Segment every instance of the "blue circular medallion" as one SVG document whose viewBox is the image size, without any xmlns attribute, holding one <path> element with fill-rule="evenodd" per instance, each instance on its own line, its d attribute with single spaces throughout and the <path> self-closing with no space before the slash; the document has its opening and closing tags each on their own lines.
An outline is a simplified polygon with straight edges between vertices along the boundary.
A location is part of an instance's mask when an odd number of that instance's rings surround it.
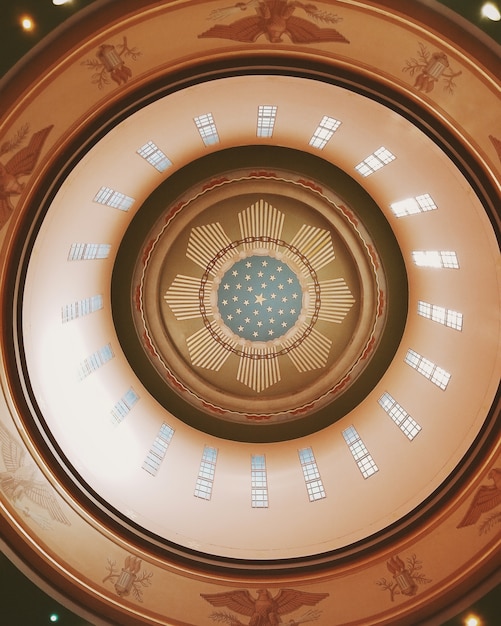
<svg viewBox="0 0 501 626">
<path fill-rule="evenodd" d="M 217 304 L 222 320 L 235 334 L 244 339 L 254 341 L 269 341 L 279 338 L 288 332 L 298 320 L 302 305 L 302 289 L 297 276 L 285 262 L 269 256 L 254 255 L 238 261 L 223 275 L 218 290 Z"/>
</svg>

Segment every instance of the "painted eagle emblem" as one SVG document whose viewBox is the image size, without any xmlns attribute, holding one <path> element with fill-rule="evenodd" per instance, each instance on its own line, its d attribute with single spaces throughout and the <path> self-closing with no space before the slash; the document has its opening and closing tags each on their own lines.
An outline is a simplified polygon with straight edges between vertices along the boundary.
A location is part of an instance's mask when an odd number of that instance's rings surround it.
<svg viewBox="0 0 501 626">
<path fill-rule="evenodd" d="M 212 17 L 224 17 L 229 14 L 235 9 L 244 11 L 250 6 L 255 7 L 256 15 L 243 17 L 228 25 L 218 24 L 199 35 L 199 38 L 222 38 L 236 41 L 254 43 L 262 34 L 272 43 L 281 43 L 286 35 L 293 43 L 302 44 L 324 42 L 333 42 L 350 43 L 347 39 L 335 29 L 327 27 L 320 27 L 310 21 L 293 15 L 297 8 L 301 8 L 314 19 L 329 23 L 340 21 L 339 17 L 323 11 L 319 11 L 315 5 L 287 0 L 252 0 L 246 3 L 240 2 L 233 7 L 216 11 Z"/>
<path fill-rule="evenodd" d="M 60 507 L 52 490 L 42 477 L 38 475 L 39 471 L 35 464 L 28 456 L 26 452 L 5 427 L 0 422 L 0 449 L 4 467 L 4 471 L 0 471 L 0 488 L 18 510 L 44 528 L 50 528 L 53 520 L 66 525 L 71 525 Z"/>
<path fill-rule="evenodd" d="M 214 594 L 200 594 L 204 599 L 215 607 L 226 607 L 235 612 L 250 618 L 247 626 L 277 626 L 282 623 L 281 616 L 295 611 L 304 606 L 313 606 L 328 596 L 328 593 L 313 593 L 300 591 L 292 589 L 282 589 L 273 597 L 267 589 L 258 589 L 256 599 L 246 590 L 237 590 Z M 288 623 L 293 625 L 308 621 L 313 621 L 321 615 L 317 612 L 310 613 L 310 617 L 306 615 L 304 619 L 292 620 Z M 232 626 L 244 626 L 236 617 L 232 622 Z"/>
<path fill-rule="evenodd" d="M 53 126 L 51 125 L 33 134 L 28 144 L 24 147 L 18 150 L 5 164 L 0 163 L 0 230 L 10 218 L 14 208 L 12 202 L 12 198 L 21 194 L 25 185 L 20 179 L 31 174 L 38 160 L 44 143 Z M 27 125 L 17 133 L 16 139 L 4 142 L 0 148 L 0 155 L 13 151 L 24 139 L 28 131 Z"/>
<path fill-rule="evenodd" d="M 489 472 L 487 477 L 494 483 L 491 485 L 483 485 L 479 487 L 466 513 L 461 521 L 456 527 L 459 528 L 476 524 L 476 523 L 484 513 L 488 512 L 501 504 L 501 468 L 492 468 Z"/>
</svg>

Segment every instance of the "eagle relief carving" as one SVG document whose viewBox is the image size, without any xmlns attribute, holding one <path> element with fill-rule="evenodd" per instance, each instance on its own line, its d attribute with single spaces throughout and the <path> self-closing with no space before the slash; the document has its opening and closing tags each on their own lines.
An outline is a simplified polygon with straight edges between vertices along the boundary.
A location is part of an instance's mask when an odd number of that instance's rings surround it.
<svg viewBox="0 0 501 626">
<path fill-rule="evenodd" d="M 21 195 L 26 183 L 22 179 L 32 173 L 39 158 L 44 143 L 53 126 L 51 125 L 33 134 L 26 146 L 21 147 L 29 135 L 29 125 L 25 124 L 16 132 L 15 136 L 3 142 L 0 146 L 0 158 L 5 154 L 13 153 L 5 164 L 0 161 L 0 230 L 11 216 L 14 209 L 13 201 L 15 197 Z"/>
<path fill-rule="evenodd" d="M 295 612 L 305 606 L 314 606 L 330 595 L 326 593 L 313 593 L 300 591 L 292 589 L 282 589 L 274 596 L 266 589 L 257 589 L 255 598 L 248 590 L 236 590 L 213 594 L 200 594 L 204 599 L 215 607 L 225 607 L 232 611 L 251 619 L 242 623 L 239 617 L 230 612 L 224 611 L 213 612 L 210 617 L 214 622 L 225 623 L 229 626 L 277 626 L 282 623 L 281 616 Z M 314 609 L 310 609 L 298 616 L 291 619 L 287 622 L 288 626 L 296 626 L 300 624 L 317 620 L 321 616 L 321 611 Z"/>
<path fill-rule="evenodd" d="M 218 21 L 226 18 L 237 12 L 244 12 L 250 9 L 255 9 L 255 15 L 248 15 L 236 20 L 230 24 L 217 24 L 199 35 L 199 38 L 220 38 L 249 43 L 253 43 L 263 34 L 270 43 L 282 43 L 284 36 L 289 38 L 293 43 L 302 44 L 324 42 L 350 43 L 337 29 L 329 27 L 320 27 L 308 20 L 293 14 L 298 9 L 302 10 L 310 18 L 320 23 L 331 24 L 339 22 L 342 18 L 329 12 L 320 10 L 313 4 L 300 2 L 296 0 L 250 0 L 246 2 L 239 2 L 234 5 L 212 11 L 209 15 L 208 20 Z"/>
<path fill-rule="evenodd" d="M 488 513 L 501 504 L 501 468 L 493 468 L 488 473 L 487 478 L 492 481 L 492 485 L 483 485 L 478 488 L 467 511 L 464 516 L 457 526 L 458 529 L 476 524 L 484 514 Z M 485 516 L 479 527 L 479 534 L 487 533 L 495 525 L 501 523 L 501 511 L 497 511 Z"/>
<path fill-rule="evenodd" d="M 0 489 L 3 493 L 22 514 L 31 519 L 41 527 L 47 529 L 52 528 L 52 523 L 56 522 L 66 525 L 71 524 L 63 512 L 52 489 L 46 481 L 38 468 L 21 445 L 7 429 L 0 423 L 0 441 L 1 451 L 0 472 Z"/>
</svg>

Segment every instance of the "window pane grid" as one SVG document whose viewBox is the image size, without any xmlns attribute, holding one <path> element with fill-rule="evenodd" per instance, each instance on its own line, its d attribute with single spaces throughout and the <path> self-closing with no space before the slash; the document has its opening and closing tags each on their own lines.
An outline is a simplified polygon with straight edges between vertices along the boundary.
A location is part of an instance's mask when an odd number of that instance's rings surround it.
<svg viewBox="0 0 501 626">
<path fill-rule="evenodd" d="M 389 393 L 385 392 L 379 399 L 379 404 L 386 412 L 410 441 L 420 432 L 421 427 Z"/>
<path fill-rule="evenodd" d="M 462 330 L 462 325 L 463 315 L 459 312 L 447 309 L 447 308 L 420 301 L 418 303 L 418 314 L 426 318 L 456 330 Z"/>
<path fill-rule="evenodd" d="M 142 157 L 158 171 L 163 172 L 173 164 L 158 146 L 153 142 L 149 141 L 136 151 Z"/>
<path fill-rule="evenodd" d="M 332 137 L 334 133 L 340 126 L 341 122 L 333 118 L 326 116 L 324 116 L 315 131 L 309 142 L 310 146 L 320 149 L 323 149 L 327 143 Z"/>
<path fill-rule="evenodd" d="M 119 424 L 125 417 L 129 413 L 132 408 L 137 402 L 139 398 L 135 391 L 131 387 L 120 399 L 115 405 L 111 411 L 112 420 L 115 424 Z"/>
<path fill-rule="evenodd" d="M 417 266 L 436 268 L 447 268 L 458 269 L 459 265 L 456 253 L 453 251 L 425 251 L 422 250 L 418 251 L 413 251 L 412 254 L 414 262 Z"/>
<path fill-rule="evenodd" d="M 114 354 L 110 344 L 107 344 L 89 356 L 80 363 L 78 370 L 78 379 L 82 380 L 98 369 L 103 365 L 114 357 Z"/>
<path fill-rule="evenodd" d="M 68 256 L 68 261 L 103 259 L 108 257 L 111 246 L 110 244 L 79 243 L 78 243 L 72 243 Z"/>
<path fill-rule="evenodd" d="M 103 308 L 103 299 L 102 295 L 96 295 L 64 305 L 61 309 L 62 323 L 66 323 L 70 321 L 90 314 Z"/>
<path fill-rule="evenodd" d="M 371 154 L 355 167 L 356 170 L 365 177 L 375 172 L 391 162 L 396 158 L 389 150 L 384 147 L 381 147 Z"/>
<path fill-rule="evenodd" d="M 308 495 L 310 502 L 327 497 L 323 486 L 313 452 L 311 448 L 298 449 L 298 453 L 302 468 Z"/>
<path fill-rule="evenodd" d="M 268 508 L 268 492 L 267 483 L 266 460 L 264 455 L 251 455 L 251 506 L 254 508 Z"/>
<path fill-rule="evenodd" d="M 325 493 L 323 485 L 320 479 L 307 483 L 307 488 L 308 494 L 310 501 L 314 501 L 320 499 L 325 498 Z"/>
<path fill-rule="evenodd" d="M 378 471 L 378 468 L 372 457 L 365 446 L 354 426 L 351 426 L 344 430 L 342 434 L 355 461 L 363 477 L 367 478 L 374 474 Z"/>
<path fill-rule="evenodd" d="M 260 105 L 258 108 L 257 133 L 257 137 L 271 137 L 273 133 L 274 126 L 276 118 L 277 107 L 270 105 Z"/>
<path fill-rule="evenodd" d="M 452 375 L 412 350 L 409 350 L 406 355 L 405 362 L 416 370 L 436 385 L 443 390 L 445 390 Z"/>
<path fill-rule="evenodd" d="M 456 253 L 453 251 L 441 251 L 440 254 L 442 263 L 444 268 L 455 268 L 453 269 L 459 268 L 459 266 Z"/>
<path fill-rule="evenodd" d="M 94 202 L 98 203 L 125 211 L 128 211 L 132 206 L 135 200 L 132 198 L 121 192 L 116 191 L 108 187 L 101 187 L 94 198 Z"/>
<path fill-rule="evenodd" d="M 211 113 L 206 114 L 193 118 L 196 125 L 200 135 L 203 141 L 206 146 L 215 145 L 213 144 L 219 143 L 219 139 L 216 127 Z"/>
<path fill-rule="evenodd" d="M 416 197 L 416 200 L 421 210 L 421 211 L 425 212 L 437 209 L 437 206 L 429 194 L 423 194 Z"/>
<path fill-rule="evenodd" d="M 163 423 L 152 445 L 142 466 L 142 468 L 153 476 L 155 476 L 165 455 L 174 433 L 174 429 L 164 423 Z"/>
<path fill-rule="evenodd" d="M 205 446 L 200 465 L 194 493 L 195 497 L 207 500 L 210 500 L 211 497 L 217 458 L 217 449 L 209 446 Z"/>
<path fill-rule="evenodd" d="M 429 194 L 424 194 L 413 198 L 408 198 L 391 204 L 390 206 L 396 217 L 402 217 L 416 214 L 436 209 L 437 207 L 433 200 Z"/>
</svg>

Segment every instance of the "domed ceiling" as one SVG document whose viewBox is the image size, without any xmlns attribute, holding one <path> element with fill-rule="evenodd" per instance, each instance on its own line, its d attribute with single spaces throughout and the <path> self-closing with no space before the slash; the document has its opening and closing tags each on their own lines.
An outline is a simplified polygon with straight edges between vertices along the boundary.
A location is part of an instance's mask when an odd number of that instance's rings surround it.
<svg viewBox="0 0 501 626">
<path fill-rule="evenodd" d="M 2 122 L 2 382 L 0 490 L 10 545 L 61 593 L 102 623 L 272 626 L 278 619 L 323 624 L 430 623 L 468 588 L 494 585 L 499 539 L 498 385 L 500 368 L 498 211 L 501 162 L 499 53 L 424 3 L 342 1 L 315 5 L 287 1 L 176 3 L 98 1 L 10 79 Z"/>
</svg>

